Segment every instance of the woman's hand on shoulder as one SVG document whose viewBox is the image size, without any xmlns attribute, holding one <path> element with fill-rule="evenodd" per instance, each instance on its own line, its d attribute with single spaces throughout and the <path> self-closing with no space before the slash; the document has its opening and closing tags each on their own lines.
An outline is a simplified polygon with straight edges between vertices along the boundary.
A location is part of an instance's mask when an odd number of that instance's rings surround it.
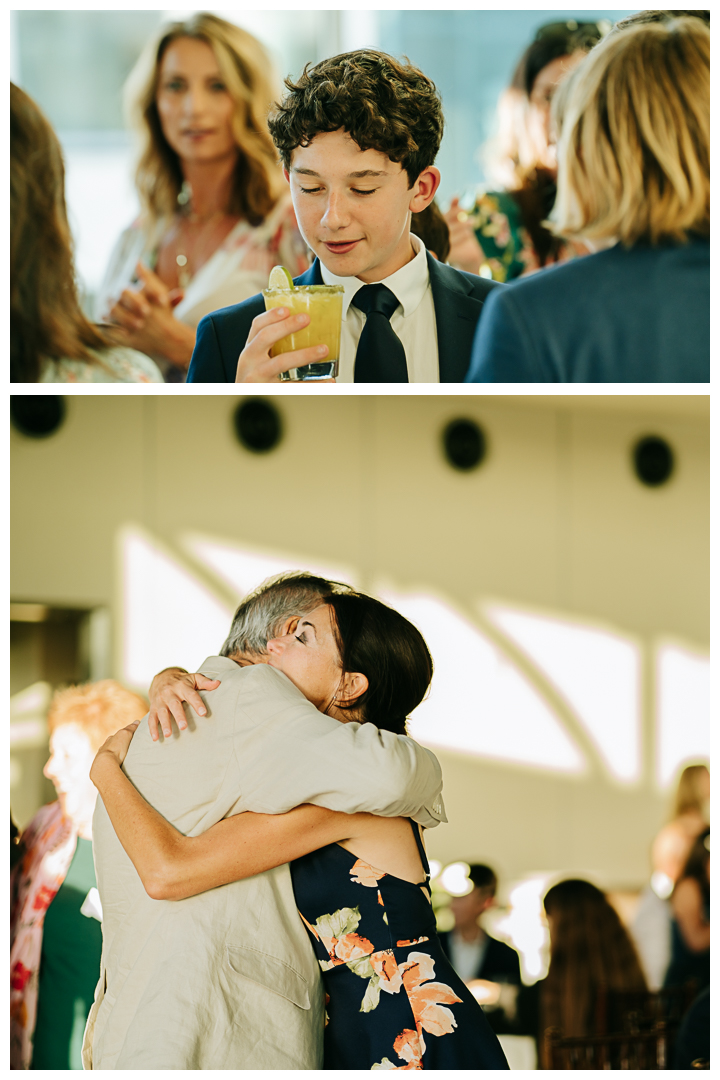
<svg viewBox="0 0 720 1080">
<path fill-rule="evenodd" d="M 183 705 L 184 701 L 200 716 L 206 716 L 206 708 L 197 690 L 209 691 L 216 689 L 220 684 L 220 680 L 210 679 L 200 673 L 189 673 L 179 668 L 168 668 L 156 675 L 152 682 L 149 692 L 150 708 L 148 719 L 148 725 L 152 740 L 157 742 L 160 729 L 167 739 L 171 736 L 173 718 L 180 732 L 188 727 Z"/>
<path fill-rule="evenodd" d="M 96 786 L 99 786 L 98 780 L 103 761 L 110 760 L 120 768 L 123 764 L 133 737 L 141 721 L 135 721 L 116 732 L 103 743 L 96 755 L 90 770 L 90 778 Z"/>
</svg>

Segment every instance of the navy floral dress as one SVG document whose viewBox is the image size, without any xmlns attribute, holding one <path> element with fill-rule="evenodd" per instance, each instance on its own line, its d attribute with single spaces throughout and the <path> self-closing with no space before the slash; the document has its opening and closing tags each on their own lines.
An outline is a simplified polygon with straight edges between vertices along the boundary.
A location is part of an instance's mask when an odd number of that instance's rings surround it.
<svg viewBox="0 0 720 1080">
<path fill-rule="evenodd" d="M 325 1069 L 508 1069 L 504 1054 L 478 1003 L 453 969 L 440 944 L 427 886 L 413 884 L 372 867 L 335 843 L 292 862 L 291 867 L 296 902 L 318 958 L 326 992 Z M 411 823 L 428 880 L 429 868 L 416 823 Z"/>
</svg>

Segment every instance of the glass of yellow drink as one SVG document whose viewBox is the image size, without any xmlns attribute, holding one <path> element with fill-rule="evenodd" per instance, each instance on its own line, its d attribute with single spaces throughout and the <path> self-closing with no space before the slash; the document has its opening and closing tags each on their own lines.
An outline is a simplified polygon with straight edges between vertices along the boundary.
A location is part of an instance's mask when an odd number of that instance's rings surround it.
<svg viewBox="0 0 720 1080">
<path fill-rule="evenodd" d="M 323 344 L 328 347 L 328 355 L 324 360 L 280 373 L 280 380 L 309 381 L 336 377 L 340 350 L 343 286 L 308 285 L 289 288 L 270 288 L 263 290 L 266 310 L 286 306 L 292 315 L 305 314 L 310 315 L 310 323 L 299 331 L 284 338 L 274 345 L 271 351 L 273 357 L 292 351 Z"/>
</svg>

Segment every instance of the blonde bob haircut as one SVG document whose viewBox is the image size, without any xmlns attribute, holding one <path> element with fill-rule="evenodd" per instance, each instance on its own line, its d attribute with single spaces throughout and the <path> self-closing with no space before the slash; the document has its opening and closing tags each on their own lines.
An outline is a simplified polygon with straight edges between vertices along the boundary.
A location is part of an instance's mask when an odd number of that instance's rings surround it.
<svg viewBox="0 0 720 1080">
<path fill-rule="evenodd" d="M 240 153 L 236 169 L 232 203 L 229 212 L 245 217 L 253 225 L 259 224 L 271 211 L 283 190 L 284 182 L 267 124 L 268 111 L 279 90 L 270 58 L 261 43 L 248 32 L 214 15 L 199 12 L 186 20 L 164 25 L 142 52 L 124 87 L 124 102 L 127 121 L 140 138 L 139 154 L 136 172 L 136 185 L 148 231 L 177 212 L 183 177 L 179 158 L 164 136 L 156 104 L 156 96 L 162 59 L 169 45 L 178 38 L 190 38 L 207 43 L 216 57 L 221 75 L 235 104 L 232 129 Z"/>
<path fill-rule="evenodd" d="M 681 18 L 662 24 L 641 25 L 609 36 L 597 46 L 570 76 L 556 97 L 562 125 L 558 142 L 558 194 L 549 221 L 554 232 L 570 239 L 622 242 L 626 247 L 639 243 L 684 242 L 690 233 L 709 236 L 710 41 L 708 28 L 697 18 Z"/>
</svg>

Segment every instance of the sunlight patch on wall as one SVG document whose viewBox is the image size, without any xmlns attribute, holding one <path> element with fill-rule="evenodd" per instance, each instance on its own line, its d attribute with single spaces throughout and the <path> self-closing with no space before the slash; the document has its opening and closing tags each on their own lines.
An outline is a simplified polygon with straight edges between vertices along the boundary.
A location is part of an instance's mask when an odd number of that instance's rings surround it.
<svg viewBox="0 0 720 1080">
<path fill-rule="evenodd" d="M 353 584 L 358 576 L 347 566 L 331 565 L 294 554 L 270 553 L 255 551 L 234 543 L 190 532 L 182 538 L 183 547 L 199 561 L 209 568 L 214 574 L 241 597 L 252 590 L 268 577 L 287 571 L 306 570 L 327 578 Z"/>
<path fill-rule="evenodd" d="M 429 698 L 415 710 L 411 726 L 413 737 L 428 745 L 566 773 L 582 773 L 587 769 L 584 757 L 566 733 L 550 708 L 518 669 L 475 627 L 442 602 L 425 596 L 392 595 L 386 591 L 380 596 L 417 625 L 425 637 L 435 662 L 435 673 Z"/>
<path fill-rule="evenodd" d="M 165 667 L 179 665 L 193 672 L 207 656 L 217 654 L 229 630 L 233 612 L 230 608 L 219 602 L 203 584 L 163 547 L 139 529 L 127 528 L 121 534 L 122 639 L 121 669 L 123 681 L 146 691 L 154 675 Z"/>
<path fill-rule="evenodd" d="M 657 727 L 656 779 L 660 788 L 669 787 L 681 765 L 698 759 L 708 759 L 710 755 L 710 666 L 708 657 L 676 645 L 661 644 L 656 651 Z"/>
<path fill-rule="evenodd" d="M 518 645 L 567 702 L 599 751 L 602 759 L 614 777 L 627 783 L 639 780 L 641 767 L 641 656 L 639 648 L 633 641 L 614 632 L 586 626 L 573 622 L 524 612 L 490 604 L 485 610 L 492 621 Z"/>
</svg>

